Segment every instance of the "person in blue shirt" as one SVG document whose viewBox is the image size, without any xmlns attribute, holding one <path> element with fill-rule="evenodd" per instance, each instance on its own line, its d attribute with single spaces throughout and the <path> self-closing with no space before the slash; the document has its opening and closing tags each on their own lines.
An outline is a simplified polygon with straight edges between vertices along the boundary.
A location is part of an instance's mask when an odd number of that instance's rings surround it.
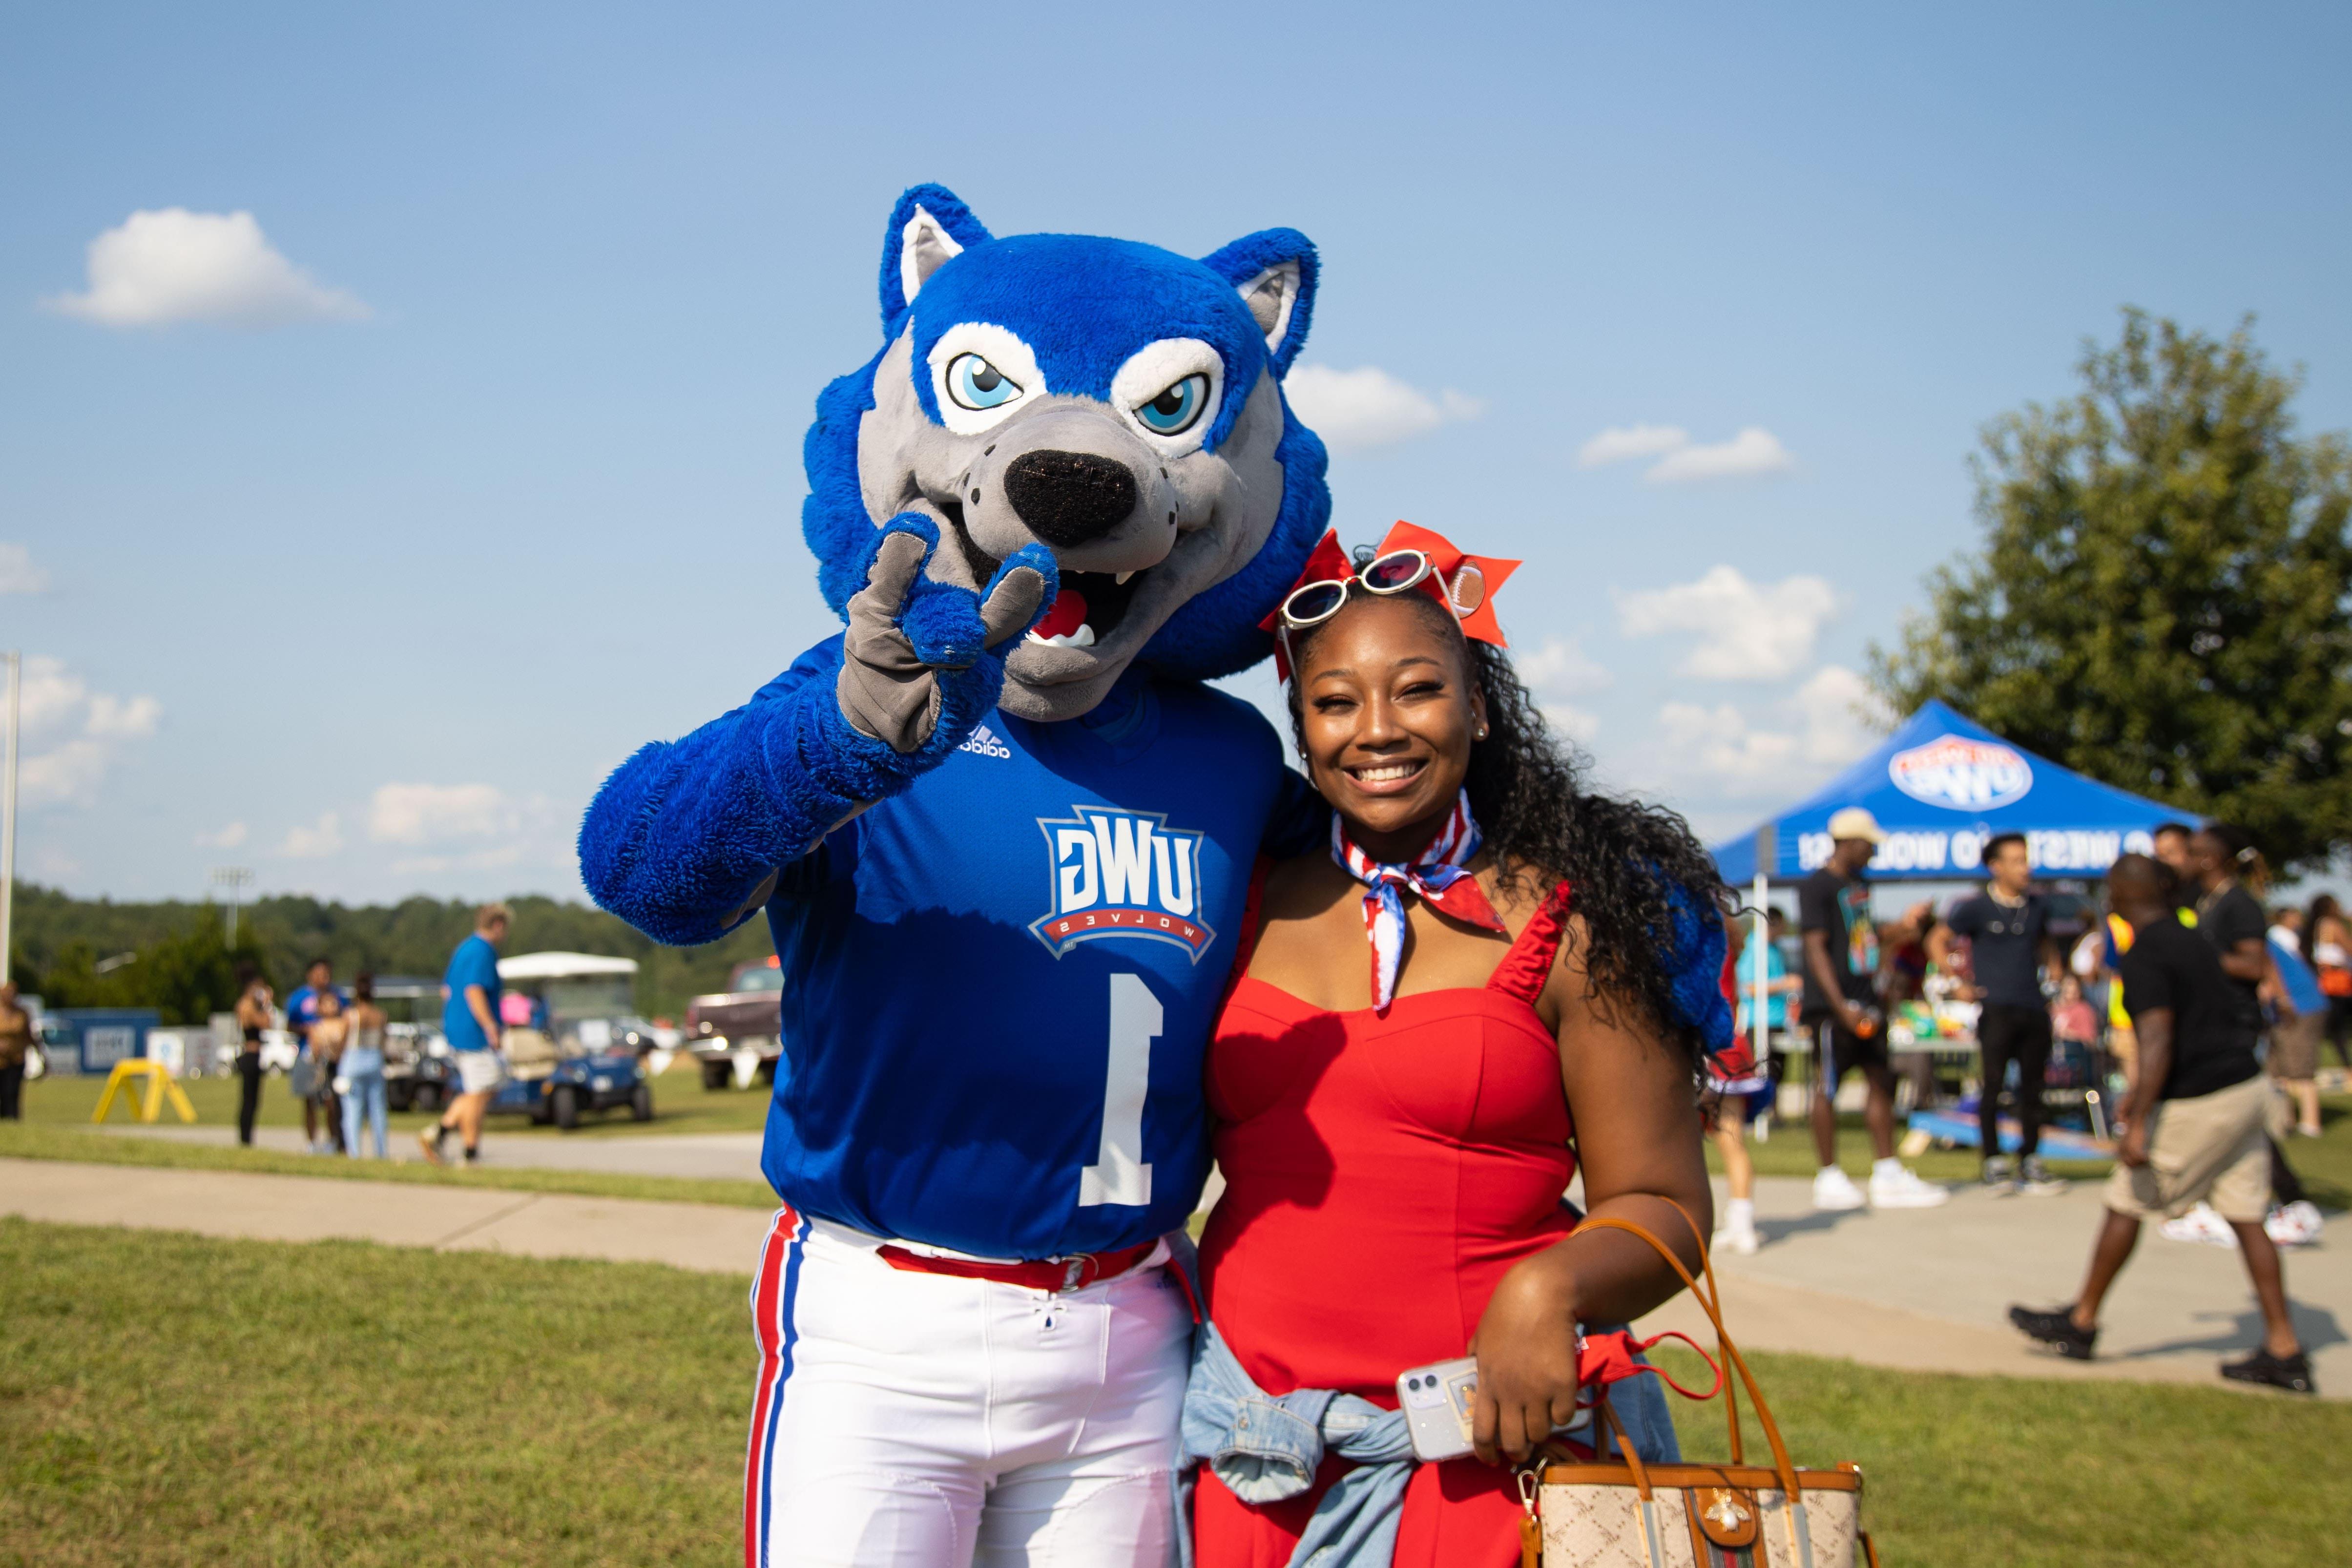
<svg viewBox="0 0 2352 1568">
<path fill-rule="evenodd" d="M 332 992 L 340 1001 L 346 999 L 331 984 L 331 963 L 324 956 L 314 958 L 305 969 L 305 983 L 289 996 L 286 1005 L 287 1027 L 296 1039 L 299 1059 L 307 1064 L 304 1075 L 311 1088 L 300 1096 L 307 1148 L 313 1153 L 338 1152 L 341 1148 L 341 1117 L 333 1097 L 329 1075 L 311 1052 L 310 1031 L 318 1018 L 320 995 Z M 322 1137 L 320 1126 L 323 1114 L 325 1130 Z"/>
<path fill-rule="evenodd" d="M 504 1077 L 504 1068 L 497 1049 L 499 1038 L 498 950 L 507 935 L 512 915 L 506 904 L 491 903 L 478 910 L 473 933 L 457 946 L 445 974 L 443 1031 L 460 1074 L 460 1092 L 451 1100 L 437 1124 L 418 1135 L 421 1148 L 431 1163 L 444 1163 L 444 1142 L 451 1131 L 459 1132 L 466 1163 L 478 1160 L 480 1133 L 488 1101 Z"/>
</svg>

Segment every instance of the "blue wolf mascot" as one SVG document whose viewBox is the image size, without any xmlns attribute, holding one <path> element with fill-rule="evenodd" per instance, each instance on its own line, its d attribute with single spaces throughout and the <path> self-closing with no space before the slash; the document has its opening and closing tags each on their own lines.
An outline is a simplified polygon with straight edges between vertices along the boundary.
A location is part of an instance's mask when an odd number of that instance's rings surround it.
<svg viewBox="0 0 2352 1568">
<path fill-rule="evenodd" d="M 1195 1208 L 1208 1168 L 1202 1061 L 1262 842 L 1311 808 L 1261 716 L 1203 683 L 1265 656 L 1265 620 L 1328 523 L 1325 451 L 1280 392 L 1311 320 L 1318 258 L 1303 235 L 1267 229 L 1196 260 L 1132 241 L 1045 234 L 994 238 L 950 191 L 926 184 L 900 197 L 885 236 L 879 353 L 823 392 L 806 445 L 805 536 L 845 631 L 809 650 L 739 709 L 629 758 L 602 787 L 581 832 L 583 879 L 599 903 L 665 942 L 708 942 L 764 910 L 784 974 L 779 1064 L 762 1165 L 783 1201 L 752 1289 L 761 1359 L 746 1480 L 747 1563 L 1160 1564 L 1171 1549 L 1171 1480 L 1192 1310 L 1163 1241 Z"/>
</svg>

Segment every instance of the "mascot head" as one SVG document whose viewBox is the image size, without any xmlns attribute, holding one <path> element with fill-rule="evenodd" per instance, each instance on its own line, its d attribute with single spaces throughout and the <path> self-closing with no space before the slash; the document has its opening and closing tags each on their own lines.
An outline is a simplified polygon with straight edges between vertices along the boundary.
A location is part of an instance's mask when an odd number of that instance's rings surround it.
<svg viewBox="0 0 2352 1568">
<path fill-rule="evenodd" d="M 1205 679 L 1245 668 L 1270 650 L 1260 623 L 1292 582 L 1328 519 L 1323 445 L 1291 416 L 1280 386 L 1308 331 L 1318 264 L 1310 242 L 1288 228 L 1254 233 L 1198 261 L 1140 243 L 1059 234 L 993 237 L 950 191 L 921 184 L 901 196 L 887 227 L 880 277 L 882 349 L 871 363 L 826 388 L 808 438 L 804 531 L 836 612 L 858 590 L 874 529 L 904 511 L 923 512 L 940 526 L 933 574 L 969 586 L 985 584 L 999 561 L 1032 542 L 1053 550 L 1062 585 L 1052 612 L 1008 657 L 1001 706 L 1024 718 L 1055 721 L 1087 712 L 1134 662 L 1181 679 Z"/>
</svg>

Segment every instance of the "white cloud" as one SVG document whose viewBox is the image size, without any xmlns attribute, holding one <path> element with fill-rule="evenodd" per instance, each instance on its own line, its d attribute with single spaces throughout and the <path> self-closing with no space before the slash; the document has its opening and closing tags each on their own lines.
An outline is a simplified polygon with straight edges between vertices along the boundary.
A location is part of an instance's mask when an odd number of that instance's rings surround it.
<svg viewBox="0 0 2352 1568">
<path fill-rule="evenodd" d="M 488 784 L 444 784 L 389 783 L 379 787 L 372 798 L 367 836 L 376 842 L 422 846 L 459 838 L 486 837 L 516 831 L 520 816 L 500 790 Z"/>
<path fill-rule="evenodd" d="M 1559 734 L 1578 743 L 1590 742 L 1601 728 L 1598 715 L 1569 700 L 1607 689 L 1614 681 L 1612 673 L 1583 652 L 1578 638 L 1547 637 L 1538 648 L 1516 656 L 1513 663 L 1520 679 L 1538 699 L 1539 710 L 1548 724 Z"/>
<path fill-rule="evenodd" d="M 1774 435 L 1758 426 L 1743 428 L 1728 441 L 1709 445 L 1693 445 L 1688 432 L 1680 426 L 1637 425 L 1606 428 L 1581 446 L 1577 458 L 1578 467 L 1593 468 L 1632 459 L 1658 458 L 1643 477 L 1650 483 L 1678 483 L 1719 479 L 1754 477 L 1793 468 L 1795 460 Z"/>
<path fill-rule="evenodd" d="M 1721 563 L 1695 581 L 1661 589 L 1618 593 L 1615 596 L 1623 631 L 1634 637 L 1684 631 L 1697 636 L 1697 644 L 1677 668 L 1680 673 L 1704 679 L 1775 680 L 1789 678 L 1811 659 L 1821 627 L 1837 609 L 1837 597 L 1830 584 L 1818 577 L 1798 574 L 1771 585 L 1750 583 L 1737 568 Z"/>
<path fill-rule="evenodd" d="M 1585 709 L 1566 703 L 1542 703 L 1538 710 L 1547 725 L 1557 734 L 1579 744 L 1589 744 L 1598 732 L 1601 723 L 1599 716 Z"/>
<path fill-rule="evenodd" d="M 289 829 L 277 852 L 279 856 L 296 858 L 317 858 L 332 855 L 342 849 L 344 843 L 338 813 L 331 811 L 322 814 L 314 825 L 295 826 Z"/>
<path fill-rule="evenodd" d="M 1644 473 L 1648 482 L 1669 483 L 1757 476 L 1788 470 L 1795 466 L 1793 458 L 1775 437 L 1762 428 L 1751 426 L 1739 431 L 1731 440 L 1712 446 L 1685 446 L 1671 452 Z"/>
<path fill-rule="evenodd" d="M 29 547 L 19 543 L 0 543 L 0 595 L 23 594 L 37 594 L 46 591 L 49 584 L 47 574 L 32 561 Z"/>
<path fill-rule="evenodd" d="M 1859 673 L 1841 666 L 1826 665 L 1815 672 L 1797 690 L 1793 701 L 1802 719 L 1802 752 L 1808 761 L 1828 767 L 1843 766 L 1869 751 L 1894 719 L 1884 700 Z"/>
<path fill-rule="evenodd" d="M 162 717 L 161 703 L 148 695 L 126 699 L 89 690 L 87 682 L 55 658 L 37 657 L 24 660 L 20 700 L 24 731 L 20 781 L 23 800 L 34 805 L 76 800 L 85 804 L 118 759 L 123 743 L 152 735 Z"/>
<path fill-rule="evenodd" d="M 93 737 L 117 739 L 142 738 L 153 734 L 163 711 L 157 700 L 148 695 L 124 700 L 103 694 L 91 696 L 87 731 Z"/>
<path fill-rule="evenodd" d="M 322 286 L 271 246 L 250 212 L 201 213 L 173 207 L 133 212 L 121 225 L 100 234 L 88 247 L 86 292 L 56 296 L 46 302 L 60 312 L 108 326 L 128 327 L 204 321 L 262 329 L 304 321 L 364 320 L 371 313 L 367 305 L 348 292 Z"/>
<path fill-rule="evenodd" d="M 1720 798 L 1764 797 L 1790 802 L 1868 751 L 1879 738 L 1871 722 L 1884 718 L 1885 709 L 1858 673 L 1833 664 L 1816 670 L 1790 696 L 1771 706 L 1771 723 L 1760 727 L 1733 704 L 1666 703 L 1659 711 L 1657 766 L 1666 777 L 1703 787 Z"/>
<path fill-rule="evenodd" d="M 1612 672 L 1584 653 L 1577 638 L 1547 637 L 1537 650 L 1514 656 L 1514 666 L 1522 681 L 1540 696 L 1560 699 L 1579 697 L 1605 689 L 1614 682 Z"/>
<path fill-rule="evenodd" d="M 1577 461 L 1580 468 L 1594 468 L 1629 459 L 1659 456 L 1685 447 L 1689 443 L 1688 432 L 1677 426 L 1637 425 L 1607 428 L 1586 442 L 1579 452 Z"/>
<path fill-rule="evenodd" d="M 1433 395 L 1370 365 L 1345 372 L 1317 363 L 1296 366 L 1285 380 L 1284 392 L 1298 417 L 1334 448 L 1363 448 L 1389 445 L 1426 434 L 1448 424 L 1475 419 L 1485 411 L 1483 401 L 1447 388 Z"/>
<path fill-rule="evenodd" d="M 215 831 L 196 834 L 193 842 L 199 847 L 235 848 L 245 843 L 248 836 L 247 825 L 242 821 L 232 822 Z"/>
<path fill-rule="evenodd" d="M 1659 724 L 1661 742 L 1669 769 L 1678 775 L 1706 780 L 1726 794 L 1738 796 L 1780 791 L 1799 752 L 1799 740 L 1794 734 L 1754 731 L 1740 710 L 1727 702 L 1711 709 L 1696 704 L 1670 701 L 1661 709 Z"/>
</svg>

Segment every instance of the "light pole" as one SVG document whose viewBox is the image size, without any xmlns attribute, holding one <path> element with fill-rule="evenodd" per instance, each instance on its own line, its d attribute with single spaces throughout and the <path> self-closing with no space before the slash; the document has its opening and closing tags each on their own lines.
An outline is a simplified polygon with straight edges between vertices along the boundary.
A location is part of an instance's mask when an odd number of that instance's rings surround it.
<svg viewBox="0 0 2352 1568">
<path fill-rule="evenodd" d="M 15 877 L 21 676 L 21 653 L 13 650 L 5 653 L 7 716 L 5 752 L 5 782 L 0 784 L 0 984 L 11 979 L 13 888 Z"/>
<path fill-rule="evenodd" d="M 255 875 L 251 868 L 240 867 L 215 868 L 210 878 L 212 884 L 226 890 L 226 947 L 234 949 L 236 942 L 239 903 L 242 889 L 253 882 Z"/>
</svg>

